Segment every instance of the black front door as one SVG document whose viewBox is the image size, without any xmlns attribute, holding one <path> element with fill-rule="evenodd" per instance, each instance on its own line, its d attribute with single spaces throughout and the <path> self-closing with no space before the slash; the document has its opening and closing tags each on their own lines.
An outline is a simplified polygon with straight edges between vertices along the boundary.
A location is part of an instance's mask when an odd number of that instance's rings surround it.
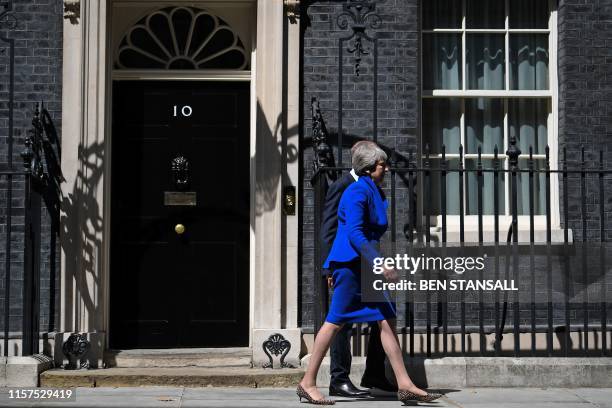
<svg viewBox="0 0 612 408">
<path fill-rule="evenodd" d="M 110 347 L 114 349 L 189 347 L 223 347 L 248 345 L 249 295 L 249 84 L 240 82 L 116 81 L 113 88 L 111 268 L 110 283 Z"/>
</svg>

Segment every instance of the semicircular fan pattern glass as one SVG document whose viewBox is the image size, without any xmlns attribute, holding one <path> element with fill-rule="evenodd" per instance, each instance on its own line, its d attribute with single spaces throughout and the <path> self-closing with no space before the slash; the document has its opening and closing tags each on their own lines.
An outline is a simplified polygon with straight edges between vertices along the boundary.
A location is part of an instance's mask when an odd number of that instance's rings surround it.
<svg viewBox="0 0 612 408">
<path fill-rule="evenodd" d="M 188 7 L 171 7 L 152 12 L 130 28 L 123 37 L 116 55 L 116 67 L 121 69 L 248 69 L 247 53 L 239 37 L 225 21 L 204 10 Z"/>
</svg>

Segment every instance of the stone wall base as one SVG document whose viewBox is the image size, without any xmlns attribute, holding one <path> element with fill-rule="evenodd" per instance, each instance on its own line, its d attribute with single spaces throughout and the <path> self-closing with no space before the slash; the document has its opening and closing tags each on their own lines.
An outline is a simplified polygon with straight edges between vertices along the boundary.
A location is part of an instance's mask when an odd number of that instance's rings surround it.
<svg viewBox="0 0 612 408">
<path fill-rule="evenodd" d="M 566 387 L 570 388 L 583 387 L 612 387 L 612 358 L 604 357 L 581 358 L 561 357 L 527 357 L 523 358 L 503 357 L 448 357 L 437 359 L 411 358 L 405 357 L 405 362 L 408 372 L 414 382 L 421 387 L 442 388 L 491 387 Z M 365 367 L 365 357 L 353 357 L 350 377 L 354 384 L 359 384 Z M 329 358 L 325 358 L 317 377 L 317 386 L 324 387 L 329 385 Z M 394 376 L 387 360 L 387 378 L 393 382 Z M 302 366 L 306 367 L 311 359 L 309 354 L 302 359 Z"/>
<path fill-rule="evenodd" d="M 40 354 L 24 357 L 22 356 L 0 357 L 0 387 L 37 387 L 39 384 L 39 374 L 44 371 L 53 368 L 53 361 L 50 357 Z"/>
</svg>

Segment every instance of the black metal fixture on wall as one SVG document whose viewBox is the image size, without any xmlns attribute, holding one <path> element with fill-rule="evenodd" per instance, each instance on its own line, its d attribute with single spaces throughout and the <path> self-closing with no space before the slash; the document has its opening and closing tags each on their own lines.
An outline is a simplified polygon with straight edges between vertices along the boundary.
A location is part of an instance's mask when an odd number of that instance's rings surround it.
<svg viewBox="0 0 612 408">
<path fill-rule="evenodd" d="M 335 166 L 332 150 L 328 143 L 329 135 L 321 111 L 317 98 L 313 97 L 311 100 L 312 126 L 312 141 L 314 153 L 313 168 L 313 176 L 311 180 L 311 184 L 314 189 L 315 204 L 316 208 L 323 208 L 325 196 L 327 191 L 328 184 L 337 179 L 337 172 L 326 172 L 321 169 L 323 169 Z M 315 246 L 313 276 L 313 289 L 314 300 L 313 304 L 314 324 L 314 329 L 316 333 L 324 322 L 328 297 L 326 280 L 322 279 L 321 263 L 321 251 L 318 239 L 320 235 L 320 229 L 322 221 L 322 216 L 320 212 L 315 211 L 314 217 L 314 228 Z"/>
<path fill-rule="evenodd" d="M 287 16 L 291 24 L 296 24 L 301 14 L 301 7 L 300 0 L 284 0 L 285 10 Z"/>
<path fill-rule="evenodd" d="M 343 145 L 342 141 L 343 131 L 343 105 L 344 51 L 354 55 L 354 76 L 360 76 L 363 56 L 372 54 L 373 62 L 371 72 L 373 80 L 372 101 L 373 105 L 372 128 L 372 139 L 377 142 L 377 114 L 378 108 L 377 104 L 378 94 L 378 40 L 375 32 L 368 34 L 367 30 L 374 30 L 382 27 L 382 18 L 375 13 L 376 5 L 374 1 L 360 0 L 348 0 L 343 6 L 342 11 L 336 18 L 337 27 L 345 31 L 349 26 L 351 30 L 347 36 L 339 38 L 338 58 L 339 64 L 338 77 L 338 166 L 342 167 L 342 153 Z M 371 46 L 367 46 L 364 42 L 370 42 Z"/>
<path fill-rule="evenodd" d="M 312 142 L 315 155 L 313 163 L 313 170 L 315 175 L 319 169 L 325 167 L 334 167 L 334 162 L 333 153 L 328 143 L 329 139 L 329 135 L 322 115 L 319 102 L 315 96 L 311 100 L 312 124 Z"/>
<path fill-rule="evenodd" d="M 285 215 L 292 216 L 296 214 L 296 202 L 297 204 L 296 190 L 295 186 L 285 186 L 283 189 L 283 211 Z"/>
<path fill-rule="evenodd" d="M 42 105 L 36 104 L 34 114 L 32 121 L 32 127 L 29 131 L 24 143 L 25 148 L 21 154 L 25 171 L 31 176 L 33 180 L 44 185 L 46 179 L 46 175 L 44 171 L 43 160 L 43 147 L 44 129 L 41 117 L 41 111 Z"/>
<path fill-rule="evenodd" d="M 29 355 L 39 353 L 40 289 L 41 243 L 41 224 L 42 192 L 47 184 L 47 175 L 44 169 L 43 160 L 44 127 L 41 117 L 41 107 L 37 103 L 32 121 L 32 127 L 25 140 L 25 148 L 21 154 L 25 171 L 25 183 L 24 206 L 25 210 L 24 233 L 24 264 L 22 329 L 23 335 L 23 355 Z"/>
<path fill-rule="evenodd" d="M 345 41 L 353 41 L 348 47 L 347 51 L 355 56 L 355 75 L 359 77 L 362 56 L 370 54 L 370 50 L 363 44 L 363 40 L 371 41 L 374 45 L 374 53 L 377 53 L 377 40 L 375 36 L 370 37 L 365 31 L 368 28 L 375 29 L 380 27 L 382 23 L 380 16 L 375 13 L 375 3 L 364 0 L 349 0 L 343 7 L 343 11 L 337 18 L 337 24 L 342 29 L 346 29 L 349 24 L 349 20 L 352 20 L 351 27 L 353 31 L 352 35 L 340 39 L 341 44 Z"/>
<path fill-rule="evenodd" d="M 76 0 L 65 0 L 64 5 L 64 19 L 69 20 L 71 24 L 78 24 L 80 17 L 80 1 Z"/>
</svg>

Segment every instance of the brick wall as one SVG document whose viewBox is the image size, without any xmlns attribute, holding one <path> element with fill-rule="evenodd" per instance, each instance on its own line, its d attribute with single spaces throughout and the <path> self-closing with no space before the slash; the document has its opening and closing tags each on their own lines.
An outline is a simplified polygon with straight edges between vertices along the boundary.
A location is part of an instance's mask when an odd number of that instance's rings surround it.
<svg viewBox="0 0 612 408">
<path fill-rule="evenodd" d="M 313 322 L 312 303 L 314 219 L 313 193 L 310 183 L 312 175 L 311 122 L 311 97 L 317 97 L 330 134 L 336 160 L 338 159 L 337 149 L 339 66 L 339 39 L 352 34 L 350 18 L 347 29 L 341 29 L 336 22 L 345 2 L 333 1 L 313 1 L 306 9 L 307 15 L 301 20 L 305 27 L 303 38 L 303 61 L 304 119 L 302 125 L 303 145 L 303 185 L 304 191 L 303 204 L 301 301 L 303 327 L 311 327 Z M 419 89 L 418 55 L 419 41 L 417 19 L 418 13 L 417 0 L 384 0 L 376 2 L 376 12 L 380 17 L 380 27 L 366 30 L 367 35 L 378 37 L 378 142 L 386 148 L 394 151 L 400 156 L 407 156 L 409 151 L 416 148 L 418 131 L 419 103 L 418 93 Z M 342 74 L 343 98 L 343 165 L 349 165 L 349 148 L 356 141 L 364 138 L 371 139 L 373 135 L 373 44 L 364 40 L 363 44 L 370 52 L 362 57 L 358 77 L 355 73 L 355 56 L 345 50 L 351 46 L 351 41 L 345 42 Z"/>
<path fill-rule="evenodd" d="M 23 168 L 20 154 L 23 150 L 23 140 L 30 128 L 35 103 L 42 101 L 49 114 L 49 122 L 56 133 L 60 135 L 61 115 L 63 2 L 58 0 L 20 0 L 14 2 L 13 12 L 0 23 L 0 36 L 14 40 L 15 51 L 14 68 L 14 120 L 13 169 L 20 172 Z M 43 208 L 42 221 L 41 294 L 41 331 L 52 331 L 57 321 L 59 300 L 59 252 L 56 237 L 57 227 L 53 225 L 47 209 Z M 19 331 L 21 327 L 23 278 L 23 236 L 24 210 L 23 201 L 24 193 L 22 176 L 13 181 L 11 256 L 10 331 Z M 9 50 L 7 42 L 0 40 L 0 168 L 8 171 L 8 128 L 9 84 Z M 0 187 L 0 309 L 4 310 L 4 290 L 6 246 L 6 206 L 7 178 L 2 176 Z M 0 12 L 4 11 L 5 1 L 0 1 Z M 14 28 L 7 27 L 7 21 L 16 23 Z M 53 198 L 47 197 L 48 202 L 53 202 Z M 2 331 L 5 322 L 1 322 Z"/>
<path fill-rule="evenodd" d="M 570 166 L 580 165 L 580 147 L 585 145 L 587 166 L 593 166 L 599 159 L 599 150 L 603 149 L 607 168 L 612 169 L 612 57 L 612 0 L 559 0 L 558 11 L 559 147 L 559 161 L 565 146 Z M 308 6 L 302 22 L 305 26 L 303 38 L 303 145 L 303 180 L 301 306 L 302 328 L 311 329 L 313 321 L 313 292 L 314 198 L 310 183 L 312 172 L 311 125 L 310 97 L 317 96 L 331 137 L 331 144 L 337 161 L 338 85 L 338 38 L 350 35 L 350 28 L 343 30 L 338 27 L 337 18 L 342 11 L 343 1 L 312 1 Z M 419 2 L 415 0 L 387 0 L 376 3 L 376 10 L 382 19 L 380 27 L 367 33 L 375 32 L 379 40 L 378 140 L 382 145 L 404 157 L 418 146 L 420 101 L 419 92 Z M 371 137 L 372 121 L 371 91 L 372 75 L 371 54 L 364 57 L 359 78 L 355 76 L 350 54 L 343 62 L 343 109 L 344 145 L 343 165 L 348 165 L 348 147 L 358 139 Z M 597 178 L 589 177 L 584 194 L 580 189 L 580 178 L 570 176 L 567 189 L 569 224 L 576 240 L 582 240 L 581 198 L 585 196 L 587 212 L 587 240 L 599 240 L 599 184 Z M 399 179 L 396 185 L 398 201 L 398 220 L 405 219 L 406 185 Z M 612 201 L 605 199 L 607 240 L 612 239 Z M 467 325 L 476 325 L 478 321 L 477 304 L 468 304 Z M 564 307 L 555 307 L 554 325 L 563 324 Z M 424 323 L 423 305 L 417 305 L 416 324 Z M 583 321 L 579 310 L 571 310 L 572 324 Z M 612 175 L 605 180 L 606 197 L 612 190 Z M 563 184 L 560 179 L 561 220 L 563 225 Z M 398 225 L 398 243 L 403 239 L 403 225 Z M 590 321 L 599 319 L 598 310 L 591 310 Z M 538 309 L 539 324 L 544 322 L 545 311 Z M 528 267 L 528 259 L 522 259 L 521 269 Z M 528 321 L 528 309 L 520 314 Z M 493 316 L 489 309 L 486 316 Z"/>
<path fill-rule="evenodd" d="M 604 150 L 604 160 L 607 168 L 612 168 L 612 0 L 560 0 L 558 6 L 558 69 L 559 91 L 559 142 L 560 160 L 563 146 L 567 148 L 567 158 L 570 166 L 580 165 L 581 158 L 580 149 L 584 146 L 586 164 L 590 167 L 599 164 L 599 150 Z M 599 182 L 595 179 L 587 183 L 587 190 L 584 195 L 580 192 L 580 180 L 572 177 L 568 183 L 568 201 L 569 227 L 574 230 L 574 236 L 578 239 L 582 239 L 582 225 L 581 198 L 585 196 L 587 208 L 587 240 L 598 240 L 600 236 L 599 229 Z M 612 204 L 608 198 L 605 202 L 605 220 L 608 240 L 612 238 Z M 606 177 L 605 190 L 607 197 L 612 191 L 612 178 Z M 563 221 L 563 201 L 561 201 L 561 213 Z"/>
</svg>

